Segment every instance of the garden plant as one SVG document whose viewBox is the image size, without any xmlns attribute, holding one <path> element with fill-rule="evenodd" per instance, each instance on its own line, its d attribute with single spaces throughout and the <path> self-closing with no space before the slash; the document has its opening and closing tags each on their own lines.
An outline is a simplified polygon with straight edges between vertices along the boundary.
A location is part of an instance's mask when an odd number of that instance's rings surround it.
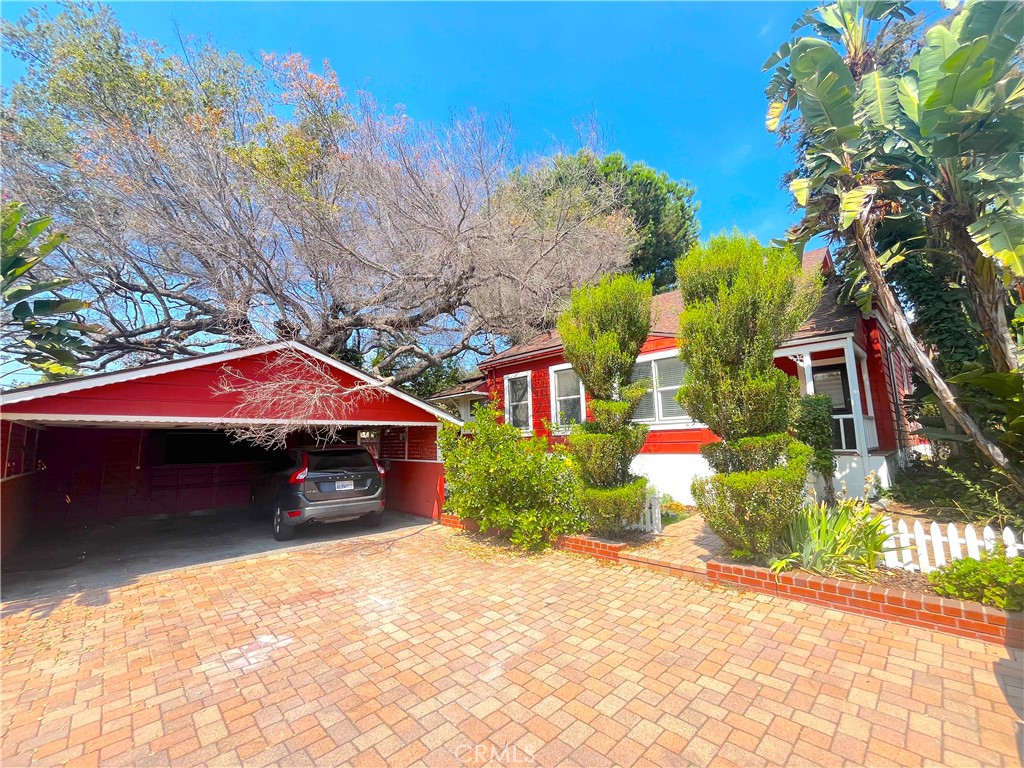
<svg viewBox="0 0 1024 768">
<path fill-rule="evenodd" d="M 512 425 L 504 423 L 492 405 L 479 405 L 474 410 L 473 435 L 464 437 L 457 426 L 448 424 L 440 431 L 439 440 L 445 466 L 446 510 L 462 519 L 476 521 L 483 532 L 496 531 L 507 533 L 512 543 L 527 549 L 545 548 L 559 535 L 581 532 L 585 527 L 578 502 L 578 482 L 566 456 L 558 447 L 549 455 L 547 441 L 539 437 L 524 439 L 521 432 Z"/>
<path fill-rule="evenodd" d="M 813 452 L 810 464 L 810 470 L 822 478 L 824 485 L 824 501 L 831 506 L 836 503 L 834 475 L 837 466 L 834 450 L 834 434 L 833 405 L 830 395 L 809 395 L 799 398 L 793 429 L 797 439 L 809 446 Z"/>
<path fill-rule="evenodd" d="M 592 531 L 607 533 L 640 520 L 647 498 L 647 480 L 630 474 L 630 465 L 644 443 L 649 428 L 631 422 L 649 383 L 645 381 L 631 382 L 631 374 L 641 347 L 650 332 L 652 286 L 650 282 L 626 275 L 607 276 L 595 285 L 586 286 L 573 292 L 570 305 L 557 321 L 566 360 L 572 364 L 588 395 L 592 418 L 574 425 L 568 439 L 568 448 L 581 480 L 580 503 Z"/>
<path fill-rule="evenodd" d="M 677 264 L 678 282 L 685 307 L 680 317 L 680 355 L 687 367 L 678 399 L 692 418 L 707 425 L 722 441 L 702 447 L 702 453 L 716 474 L 693 481 L 693 496 L 711 528 L 741 555 L 764 561 L 775 551 L 783 534 L 801 506 L 812 450 L 787 434 L 797 395 L 797 382 L 774 365 L 774 349 L 806 320 L 821 295 L 820 277 L 804 274 L 792 250 L 763 247 L 754 237 L 738 233 L 718 235 L 690 250 Z"/>
</svg>

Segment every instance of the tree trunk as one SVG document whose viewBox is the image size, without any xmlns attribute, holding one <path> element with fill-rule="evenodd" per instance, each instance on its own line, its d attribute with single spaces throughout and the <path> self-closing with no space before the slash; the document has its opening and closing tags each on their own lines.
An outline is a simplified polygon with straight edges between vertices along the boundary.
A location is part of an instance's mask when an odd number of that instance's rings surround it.
<svg viewBox="0 0 1024 768">
<path fill-rule="evenodd" d="M 1016 490 L 1024 496 L 1024 471 L 1014 465 L 997 444 L 988 439 L 967 412 L 958 403 L 954 394 L 931 361 L 917 343 L 906 317 L 885 277 L 870 238 L 862 222 L 858 221 L 854 224 L 856 245 L 868 279 L 874 290 L 876 301 L 886 321 L 893 330 L 902 349 L 906 353 L 925 382 L 929 385 L 941 404 L 956 421 L 985 458 L 1004 473 Z"/>
<path fill-rule="evenodd" d="M 995 371 L 1002 373 L 1009 372 L 1019 367 L 1015 345 L 1010 334 L 1006 316 L 1006 292 L 994 268 L 979 269 L 983 256 L 965 226 L 955 221 L 946 227 L 965 273 L 965 280 L 976 320 L 989 349 Z"/>
</svg>

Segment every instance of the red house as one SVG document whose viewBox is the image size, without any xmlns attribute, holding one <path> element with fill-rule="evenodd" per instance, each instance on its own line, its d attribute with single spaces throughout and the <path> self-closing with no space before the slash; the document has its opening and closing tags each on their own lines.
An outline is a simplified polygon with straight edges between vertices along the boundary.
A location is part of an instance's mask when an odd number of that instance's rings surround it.
<svg viewBox="0 0 1024 768">
<path fill-rule="evenodd" d="M 797 334 L 776 350 L 776 365 L 799 380 L 802 393 L 823 393 L 832 396 L 839 482 L 845 482 L 851 495 L 862 491 L 867 474 L 874 471 L 882 487 L 888 487 L 895 464 L 901 461 L 912 441 L 899 404 L 911 387 L 910 365 L 894 344 L 892 334 L 879 317 L 836 302 L 836 287 L 832 282 L 819 306 Z M 653 297 L 651 330 L 637 361 L 633 376 L 653 383 L 635 419 L 650 426 L 649 435 L 632 471 L 647 477 L 657 490 L 691 504 L 690 485 L 695 475 L 711 472 L 699 452 L 700 446 L 716 438 L 710 430 L 690 418 L 674 398 L 685 373 L 676 345 L 681 298 L 675 291 Z M 486 382 L 472 389 L 440 394 L 436 401 L 455 398 L 460 404 L 489 396 L 505 414 L 506 421 L 519 427 L 526 434 L 544 435 L 556 441 L 571 423 L 587 417 L 586 394 L 578 377 L 565 360 L 559 335 L 552 329 L 480 363 Z M 826 248 L 805 253 L 804 268 L 832 273 L 832 263 Z"/>
<path fill-rule="evenodd" d="M 62 526 L 141 515 L 179 515 L 207 509 L 247 506 L 253 473 L 267 461 L 267 451 L 249 443 L 233 441 L 224 430 L 238 424 L 282 425 L 295 428 L 291 440 L 299 440 L 304 432 L 326 424 L 341 429 L 344 441 L 363 444 L 386 465 L 388 509 L 437 518 L 443 501 L 443 467 L 438 457 L 437 432 L 442 421 L 459 422 L 446 413 L 400 390 L 378 386 L 370 376 L 301 344 L 286 342 L 230 351 L 13 390 L 3 394 L 0 446 L 3 456 L 1 540 L 6 554 L 29 526 Z M 363 398 L 324 397 L 312 414 L 283 398 L 257 412 L 246 392 L 220 386 L 227 374 L 255 387 L 270 381 L 290 381 L 300 393 L 305 379 L 307 384 L 334 382 L 345 389 L 370 384 Z"/>
</svg>

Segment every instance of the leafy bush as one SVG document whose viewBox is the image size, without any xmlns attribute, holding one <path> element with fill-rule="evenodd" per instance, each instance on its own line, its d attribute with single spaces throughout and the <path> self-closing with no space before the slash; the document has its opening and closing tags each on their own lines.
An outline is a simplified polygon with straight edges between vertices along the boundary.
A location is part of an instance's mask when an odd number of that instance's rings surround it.
<svg viewBox="0 0 1024 768">
<path fill-rule="evenodd" d="M 1024 557 L 1006 558 L 1004 547 L 998 547 L 992 552 L 983 552 L 980 560 L 968 559 L 957 560 L 929 574 L 929 578 L 936 592 L 943 596 L 978 602 L 1013 611 L 1024 611 Z"/>
<path fill-rule="evenodd" d="M 831 397 L 827 395 L 810 395 L 799 398 L 794 428 L 797 439 L 811 447 L 814 452 L 809 466 L 811 471 L 821 476 L 825 485 L 825 501 L 829 504 L 835 504 L 835 490 L 833 480 L 837 465 L 834 450 L 834 430 L 833 405 Z"/>
<path fill-rule="evenodd" d="M 794 251 L 763 247 L 754 237 L 736 233 L 718 235 L 696 246 L 677 262 L 678 282 L 685 308 L 680 317 L 680 355 L 688 366 L 678 398 L 692 418 L 703 423 L 727 443 L 745 437 L 784 432 L 788 427 L 798 382 L 774 366 L 774 350 L 780 342 L 793 334 L 807 318 L 821 297 L 821 276 L 804 274 Z"/>
<path fill-rule="evenodd" d="M 742 553 L 762 559 L 777 551 L 786 528 L 801 508 L 811 448 L 793 440 L 787 448 L 785 465 L 767 469 L 743 472 L 720 473 L 708 478 L 698 478 L 693 482 L 692 493 L 708 524 L 727 544 Z"/>
<path fill-rule="evenodd" d="M 758 437 L 744 438 L 730 443 L 722 442 L 707 444 L 701 447 L 701 453 L 715 471 L 721 473 L 740 471 L 758 471 L 776 467 L 794 440 L 791 436 L 785 433 L 778 433 Z"/>
<path fill-rule="evenodd" d="M 597 285 L 586 286 L 573 292 L 570 306 L 559 318 L 558 327 L 564 346 L 566 360 L 571 363 L 589 396 L 593 420 L 574 425 L 566 444 L 583 485 L 581 496 L 583 512 L 592 531 L 606 533 L 639 520 L 645 503 L 646 482 L 630 474 L 630 464 L 644 444 L 648 430 L 647 426 L 632 424 L 631 420 L 646 391 L 647 382 L 630 382 L 631 373 L 640 349 L 650 330 L 651 283 L 628 276 L 604 277 Z"/>
<path fill-rule="evenodd" d="M 563 452 L 548 453 L 548 443 L 542 438 L 524 439 L 518 429 L 503 422 L 491 405 L 474 408 L 473 436 L 463 437 L 455 425 L 445 425 L 439 438 L 445 466 L 447 495 L 445 506 L 447 511 L 464 519 L 477 521 L 483 531 L 497 530 L 507 532 L 514 544 L 529 549 L 543 548 L 559 535 L 581 532 L 586 527 L 579 506 L 577 478 Z"/>
<path fill-rule="evenodd" d="M 790 523 L 783 537 L 784 551 L 789 553 L 774 560 L 770 568 L 776 572 L 796 568 L 825 575 L 863 576 L 875 568 L 884 548 L 887 538 L 882 516 L 874 513 L 867 502 L 844 498 L 836 507 L 825 504 L 804 506 Z"/>
<path fill-rule="evenodd" d="M 599 535 L 611 534 L 625 526 L 639 522 L 646 503 L 647 491 L 647 479 L 637 478 L 627 485 L 611 488 L 602 488 L 583 486 L 579 492 L 581 508 L 589 530 Z"/>
</svg>

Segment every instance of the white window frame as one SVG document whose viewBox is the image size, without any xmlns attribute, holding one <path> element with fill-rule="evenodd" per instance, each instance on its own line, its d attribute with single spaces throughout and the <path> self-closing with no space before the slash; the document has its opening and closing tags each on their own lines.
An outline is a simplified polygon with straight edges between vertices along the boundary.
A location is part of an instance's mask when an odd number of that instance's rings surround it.
<svg viewBox="0 0 1024 768">
<path fill-rule="evenodd" d="M 635 423 L 648 425 L 652 431 L 680 429 L 693 429 L 702 428 L 706 425 L 701 424 L 688 415 L 681 417 L 663 418 L 661 411 L 661 403 L 658 394 L 657 382 L 652 380 L 653 395 L 655 415 L 655 419 L 633 419 Z M 672 349 L 638 355 L 635 364 L 652 362 L 652 378 L 656 378 L 656 372 L 653 363 L 660 360 L 678 357 L 678 350 Z"/>
<path fill-rule="evenodd" d="M 556 373 L 560 371 L 569 370 L 573 369 L 571 364 L 567 363 L 554 365 L 549 367 L 549 377 L 551 408 L 551 424 L 556 428 L 556 433 L 565 433 L 570 429 L 571 425 L 561 425 L 558 420 L 559 414 L 556 380 Z M 586 396 L 585 387 L 580 379 L 581 417 L 582 422 L 587 421 L 586 404 Z"/>
<path fill-rule="evenodd" d="M 511 404 L 509 396 L 509 383 L 511 379 L 522 378 L 526 378 L 527 387 L 528 427 L 519 429 L 522 433 L 527 435 L 532 434 L 533 430 L 532 377 L 532 371 L 526 371 L 513 374 L 509 374 L 503 377 L 504 387 L 504 391 L 505 419 L 506 423 L 512 424 L 511 411 Z"/>
</svg>

